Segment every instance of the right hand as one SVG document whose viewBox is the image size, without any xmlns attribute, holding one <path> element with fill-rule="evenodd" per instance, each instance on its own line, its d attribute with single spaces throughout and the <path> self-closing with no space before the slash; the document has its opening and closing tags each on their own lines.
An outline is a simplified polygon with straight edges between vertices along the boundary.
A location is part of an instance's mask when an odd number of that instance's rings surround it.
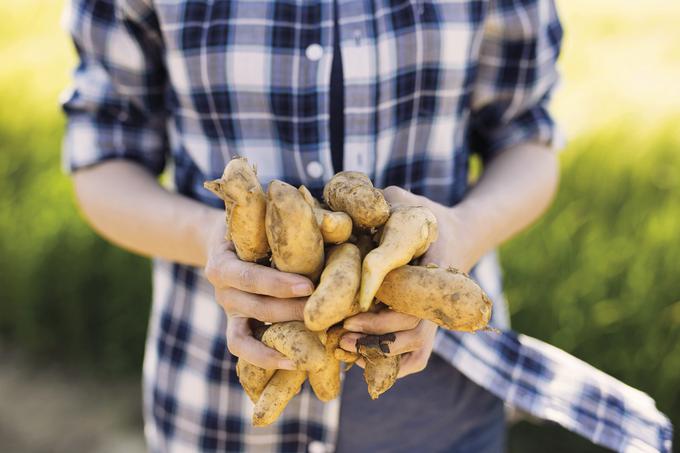
<svg viewBox="0 0 680 453">
<path fill-rule="evenodd" d="M 207 278 L 214 288 L 216 301 L 224 310 L 227 316 L 227 343 L 230 353 L 258 366 L 268 369 L 296 369 L 294 362 L 254 338 L 248 320 L 249 318 L 271 323 L 303 319 L 303 310 L 306 299 L 313 291 L 313 283 L 308 279 L 300 275 L 282 272 L 269 267 L 239 260 L 232 242 L 224 239 L 226 226 L 223 215 L 208 241 L 207 260 L 205 272 Z"/>
</svg>

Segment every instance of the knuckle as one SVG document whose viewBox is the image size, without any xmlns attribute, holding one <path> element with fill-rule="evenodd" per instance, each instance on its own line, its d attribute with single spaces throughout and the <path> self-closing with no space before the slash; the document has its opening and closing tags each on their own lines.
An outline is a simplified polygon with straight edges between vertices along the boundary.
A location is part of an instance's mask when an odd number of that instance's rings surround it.
<svg viewBox="0 0 680 453">
<path fill-rule="evenodd" d="M 229 315 L 233 314 L 235 303 L 234 292 L 228 289 L 226 290 L 220 290 L 215 293 L 217 302 Z"/>
<path fill-rule="evenodd" d="M 252 268 L 248 266 L 244 266 L 238 271 L 238 275 L 237 277 L 240 287 L 246 290 L 252 290 L 255 286 L 255 273 Z"/>
<path fill-rule="evenodd" d="M 211 259 L 208 261 L 204 270 L 207 279 L 213 286 L 217 286 L 219 281 L 220 273 L 218 268 L 216 267 Z"/>
<path fill-rule="evenodd" d="M 237 335 L 230 332 L 230 329 L 227 329 L 227 348 L 230 353 L 235 356 L 240 357 L 242 352 L 241 342 Z"/>
<path fill-rule="evenodd" d="M 270 304 L 261 302 L 256 302 L 253 308 L 253 312 L 251 316 L 260 321 L 267 322 L 273 321 L 272 314 L 273 316 L 273 311 Z"/>
<path fill-rule="evenodd" d="M 384 195 L 388 198 L 393 199 L 400 198 L 402 194 L 403 191 L 404 190 L 397 186 L 387 186 L 383 191 Z"/>
</svg>

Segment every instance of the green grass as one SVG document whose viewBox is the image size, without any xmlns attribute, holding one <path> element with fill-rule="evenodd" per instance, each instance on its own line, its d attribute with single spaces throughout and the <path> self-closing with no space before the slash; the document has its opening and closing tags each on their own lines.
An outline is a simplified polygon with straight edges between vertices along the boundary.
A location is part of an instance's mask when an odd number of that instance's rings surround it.
<svg viewBox="0 0 680 453">
<path fill-rule="evenodd" d="M 551 342 L 653 396 L 662 410 L 680 423 L 680 266 L 680 167 L 680 93 L 669 89 L 669 81 L 680 81 L 680 28 L 676 27 L 680 6 L 657 0 L 639 4 L 630 0 L 591 2 L 576 0 L 561 4 L 567 32 L 564 60 L 564 90 L 557 96 L 557 113 L 573 139 L 563 155 L 563 178 L 557 200 L 544 219 L 500 250 L 514 325 L 520 331 Z M 0 64 L 0 321 L 0 340 L 37 359 L 64 363 L 96 374 L 119 375 L 139 374 L 149 305 L 149 262 L 116 249 L 95 236 L 77 215 L 69 179 L 59 171 L 59 151 L 63 120 L 57 106 L 58 93 L 66 86 L 73 57 L 69 42 L 59 28 L 60 2 L 18 0 L 1 3 Z M 542 452 L 598 451 L 585 442 L 559 428 L 522 424 L 513 428 L 510 438 L 511 452 Z"/>
</svg>

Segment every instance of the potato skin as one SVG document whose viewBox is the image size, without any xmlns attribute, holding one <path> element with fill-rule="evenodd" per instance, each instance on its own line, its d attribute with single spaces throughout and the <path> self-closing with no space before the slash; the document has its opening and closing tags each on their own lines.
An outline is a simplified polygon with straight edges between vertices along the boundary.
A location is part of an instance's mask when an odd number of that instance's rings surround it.
<svg viewBox="0 0 680 453">
<path fill-rule="evenodd" d="M 325 203 L 334 211 L 342 211 L 348 214 L 357 228 L 364 229 L 376 228 L 384 224 L 390 215 L 389 206 L 381 191 L 374 187 L 369 177 L 363 173 L 350 171 L 344 171 L 336 174 L 324 187 L 323 196 Z"/>
<path fill-rule="evenodd" d="M 385 276 L 392 270 L 408 263 L 413 259 L 423 255 L 438 236 L 437 221 L 433 213 L 427 208 L 418 206 L 399 206 L 393 208 L 389 219 L 384 226 L 380 239 L 379 246 L 369 252 L 363 260 L 362 271 L 362 279 L 359 297 L 359 306 L 362 311 L 367 311 Z"/>
<path fill-rule="evenodd" d="M 257 402 L 267 384 L 276 370 L 263 369 L 240 358 L 237 360 L 236 372 L 240 382 L 246 393 L 254 404 Z"/>
<path fill-rule="evenodd" d="M 313 280 L 318 277 L 324 263 L 324 248 L 322 235 L 316 222 L 313 211 L 296 188 L 279 180 L 274 180 L 268 186 L 265 222 L 267 238 L 272 251 L 273 262 L 277 269 L 286 272 L 296 273 L 308 276 Z"/>
<path fill-rule="evenodd" d="M 369 394 L 372 399 L 376 399 L 394 385 L 397 379 L 401 355 L 389 356 L 384 355 L 380 350 L 374 348 L 361 346 L 359 350 L 360 355 L 364 358 L 365 363 L 364 374 L 364 378 L 367 384 Z"/>
<path fill-rule="evenodd" d="M 299 369 L 314 372 L 321 370 L 326 364 L 326 351 L 317 334 L 306 329 L 304 323 L 299 321 L 288 321 L 274 324 L 268 327 L 262 335 L 261 341 L 267 346 L 276 350 L 295 362 Z"/>
<path fill-rule="evenodd" d="M 338 325 L 328 329 L 326 336 L 325 348 L 327 360 L 326 364 L 319 372 L 309 372 L 309 382 L 316 396 L 322 401 L 327 402 L 339 397 L 341 387 L 340 370 L 340 361 L 335 358 L 335 350 L 338 349 L 341 337 L 349 331 Z"/>
<path fill-rule="evenodd" d="M 431 266 L 413 266 L 405 265 L 394 270 L 387 274 L 376 295 L 377 299 L 389 306 L 396 311 L 432 321 L 441 326 L 451 330 L 472 332 L 486 327 L 491 317 L 492 303 L 482 289 L 464 273 L 451 268 L 447 269 Z"/>
<path fill-rule="evenodd" d="M 252 422 L 253 426 L 266 426 L 272 423 L 278 418 L 292 398 L 300 391 L 302 385 L 306 379 L 307 373 L 301 370 L 276 370 L 254 407 Z"/>
<path fill-rule="evenodd" d="M 235 158 L 228 163 L 220 179 L 205 182 L 203 186 L 225 201 L 227 222 L 227 235 L 225 239 L 233 241 L 238 256 L 242 261 L 254 262 L 267 257 L 270 249 L 265 230 L 266 197 L 257 178 L 255 169 L 249 165 L 245 158 Z"/>
<path fill-rule="evenodd" d="M 331 248 L 328 254 L 326 265 L 321 275 L 320 281 L 316 288 L 305 304 L 304 311 L 304 319 L 306 327 L 313 331 L 321 331 L 359 312 L 355 300 L 361 281 L 361 262 L 359 249 L 351 243 L 345 243 Z"/>
<path fill-rule="evenodd" d="M 316 221 L 322 235 L 324 243 L 331 244 L 338 244 L 346 242 L 350 237 L 352 233 L 352 219 L 345 212 L 335 212 L 323 208 L 303 184 L 298 190 L 301 194 L 307 203 L 312 207 Z"/>
</svg>

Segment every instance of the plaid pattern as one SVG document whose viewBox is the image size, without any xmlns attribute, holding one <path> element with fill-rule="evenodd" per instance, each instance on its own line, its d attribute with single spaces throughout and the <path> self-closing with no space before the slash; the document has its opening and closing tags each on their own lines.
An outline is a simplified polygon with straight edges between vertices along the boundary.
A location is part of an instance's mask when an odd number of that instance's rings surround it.
<svg viewBox="0 0 680 453">
<path fill-rule="evenodd" d="M 64 165 L 69 171 L 113 158 L 133 159 L 158 175 L 171 160 L 177 192 L 219 207 L 219 201 L 201 187 L 204 180 L 218 177 L 229 158 L 241 154 L 257 165 L 262 184 L 276 178 L 307 186 L 317 194 L 334 171 L 329 148 L 328 97 L 333 41 L 333 1 L 323 0 L 73 0 L 64 21 L 74 39 L 80 59 L 71 89 L 62 102 L 69 119 L 65 140 Z M 473 150 L 485 159 L 526 140 L 555 144 L 557 135 L 546 106 L 558 76 L 555 69 L 562 33 L 552 0 L 338 0 L 346 101 L 344 168 L 369 173 L 377 186 L 398 185 L 447 205 L 458 203 L 467 189 L 468 159 Z M 156 260 L 154 269 L 154 303 L 149 329 L 144 372 L 146 433 L 152 451 L 238 450 L 293 451 L 332 449 L 337 429 L 338 401 L 321 405 L 305 386 L 275 426 L 254 430 L 249 423 L 251 405 L 240 389 L 224 339 L 225 321 L 200 270 Z M 554 348 L 508 330 L 497 265 L 492 257 L 477 267 L 475 274 L 496 302 L 495 325 L 503 327 L 505 333 L 468 335 L 440 331 L 435 350 L 474 381 L 505 400 L 537 416 L 560 423 L 598 443 L 622 451 L 670 451 L 671 425 L 647 397 Z"/>
</svg>

